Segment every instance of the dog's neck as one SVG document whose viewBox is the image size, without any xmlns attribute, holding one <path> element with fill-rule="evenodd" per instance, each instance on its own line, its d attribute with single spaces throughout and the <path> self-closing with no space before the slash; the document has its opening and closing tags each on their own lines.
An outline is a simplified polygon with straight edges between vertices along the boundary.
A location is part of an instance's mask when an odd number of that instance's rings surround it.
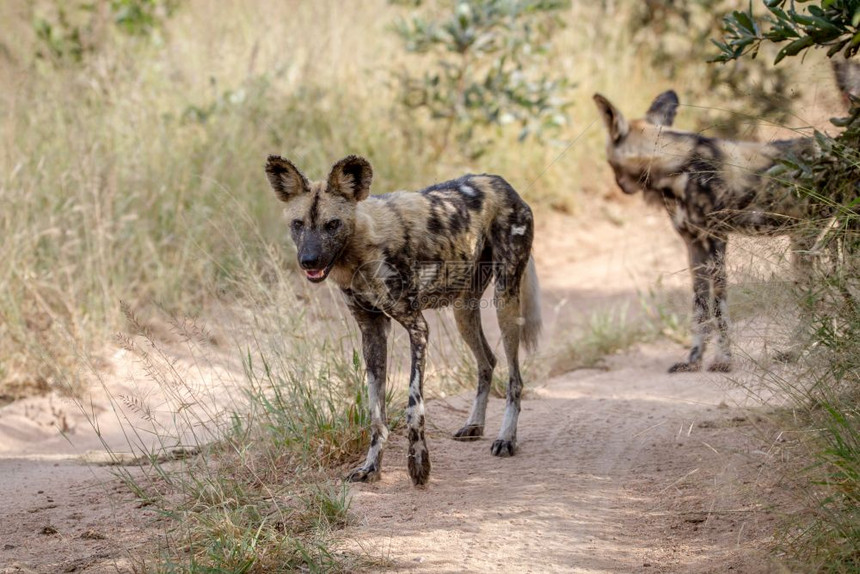
<svg viewBox="0 0 860 574">
<path fill-rule="evenodd" d="M 364 264 L 369 263 L 371 259 L 380 257 L 374 249 L 368 249 L 368 239 L 371 235 L 374 222 L 373 218 L 368 207 L 370 203 L 377 200 L 371 197 L 359 203 L 356 207 L 356 214 L 353 233 L 338 256 L 329 277 L 342 289 L 350 288 L 355 274 Z"/>
<path fill-rule="evenodd" d="M 358 256 L 357 251 L 352 247 L 356 244 L 354 235 L 341 252 L 331 270 L 329 277 L 342 289 L 347 289 L 351 286 L 354 275 L 363 262 Z"/>
</svg>

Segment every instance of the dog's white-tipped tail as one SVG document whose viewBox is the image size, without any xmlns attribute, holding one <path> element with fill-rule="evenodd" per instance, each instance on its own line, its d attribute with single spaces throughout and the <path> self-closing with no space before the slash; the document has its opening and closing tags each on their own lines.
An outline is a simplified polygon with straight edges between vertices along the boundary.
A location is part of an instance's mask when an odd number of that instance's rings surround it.
<svg viewBox="0 0 860 574">
<path fill-rule="evenodd" d="M 540 298 L 540 288 L 536 271 L 534 257 L 530 256 L 526 270 L 522 276 L 520 287 L 520 314 L 521 318 L 520 335 L 520 343 L 529 352 L 534 352 L 538 346 L 542 325 Z"/>
</svg>

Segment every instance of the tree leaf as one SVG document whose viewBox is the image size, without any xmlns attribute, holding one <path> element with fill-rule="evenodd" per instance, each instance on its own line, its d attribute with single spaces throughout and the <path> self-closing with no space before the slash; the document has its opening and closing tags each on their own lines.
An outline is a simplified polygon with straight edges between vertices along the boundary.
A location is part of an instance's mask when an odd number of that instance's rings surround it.
<svg viewBox="0 0 860 574">
<path fill-rule="evenodd" d="M 783 59 L 788 56 L 794 56 L 801 52 L 801 51 L 810 47 L 815 43 L 813 38 L 809 35 L 793 41 L 781 49 L 774 60 L 774 64 L 778 64 Z"/>
</svg>

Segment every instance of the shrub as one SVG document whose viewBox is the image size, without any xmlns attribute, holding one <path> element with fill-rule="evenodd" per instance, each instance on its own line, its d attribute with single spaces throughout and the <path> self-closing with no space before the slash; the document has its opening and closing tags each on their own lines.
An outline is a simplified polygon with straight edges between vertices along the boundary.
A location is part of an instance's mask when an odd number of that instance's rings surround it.
<svg viewBox="0 0 860 574">
<path fill-rule="evenodd" d="M 442 126 L 434 145 L 437 157 L 445 151 L 453 135 L 462 148 L 472 156 L 480 155 L 489 142 L 485 128 L 517 124 L 520 129 L 520 141 L 532 134 L 539 136 L 546 131 L 566 124 L 565 108 L 569 104 L 562 98 L 568 81 L 535 71 L 543 67 L 536 64 L 549 53 L 551 39 L 562 24 L 556 13 L 570 4 L 565 0 L 457 0 L 446 13 L 435 18 L 415 14 L 410 20 L 400 19 L 393 28 L 408 53 L 435 58 L 435 62 L 420 76 L 405 68 L 399 75 L 401 90 L 400 103 L 409 109 L 423 109 Z"/>
<path fill-rule="evenodd" d="M 813 341 L 801 359 L 799 382 L 789 382 L 770 372 L 765 378 L 791 397 L 807 414 L 806 420 L 814 438 L 812 446 L 817 463 L 809 471 L 808 480 L 819 485 L 813 523 L 804 525 L 796 539 L 798 554 L 816 570 L 832 572 L 854 572 L 860 564 L 860 531 L 857 527 L 860 486 L 860 445 L 857 386 L 860 382 L 860 315 L 857 264 L 860 193 L 860 109 L 855 98 L 848 117 L 831 120 L 845 130 L 834 138 L 817 131 L 813 135 L 820 151 L 815 157 L 787 157 L 771 174 L 784 180 L 821 207 L 821 212 L 833 215 L 823 220 L 808 222 L 818 228 L 818 240 L 812 250 L 826 256 L 808 289 L 803 291 L 803 321 Z M 723 40 L 715 42 L 720 52 L 715 59 L 728 62 L 746 57 L 755 58 L 764 44 L 781 45 L 773 64 L 815 48 L 826 49 L 830 58 L 852 58 L 860 47 L 860 4 L 856 1 L 829 0 L 799 3 L 770 0 L 763 2 L 768 14 L 762 18 L 755 17 L 751 8 L 725 16 Z"/>
</svg>

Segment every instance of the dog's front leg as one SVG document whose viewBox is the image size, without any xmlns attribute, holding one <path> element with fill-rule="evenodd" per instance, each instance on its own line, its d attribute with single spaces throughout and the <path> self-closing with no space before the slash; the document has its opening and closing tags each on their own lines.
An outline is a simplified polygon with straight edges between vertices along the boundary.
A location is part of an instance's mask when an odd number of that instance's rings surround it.
<svg viewBox="0 0 860 574">
<path fill-rule="evenodd" d="M 722 372 L 730 372 L 732 360 L 730 345 L 727 294 L 726 252 L 727 240 L 714 237 L 711 241 L 711 268 L 714 305 L 713 313 L 718 333 L 718 355 L 708 368 L 709 371 Z"/>
<path fill-rule="evenodd" d="M 693 281 L 693 341 L 687 361 L 674 364 L 669 370 L 670 373 L 699 371 L 710 332 L 711 270 L 713 265 L 710 252 L 709 239 L 684 235 L 684 239 L 687 245 L 691 272 Z"/>
<path fill-rule="evenodd" d="M 387 339 L 390 328 L 390 319 L 382 313 L 368 311 L 358 308 L 351 308 L 353 314 L 359 326 L 362 336 L 363 355 L 366 367 L 368 392 L 368 403 L 371 421 L 371 444 L 364 464 L 351 472 L 347 478 L 353 482 L 370 482 L 380 479 L 383 451 L 388 435 L 385 399 L 386 393 Z"/>
<path fill-rule="evenodd" d="M 424 431 L 425 423 L 425 411 L 423 399 L 423 381 L 426 350 L 429 331 L 425 320 L 419 312 L 418 314 L 399 320 L 406 329 L 409 335 L 411 348 L 411 367 L 408 404 L 406 412 L 406 419 L 409 445 L 408 458 L 408 471 L 414 485 L 424 485 L 428 482 L 431 466 L 429 452 L 427 448 Z"/>
</svg>

